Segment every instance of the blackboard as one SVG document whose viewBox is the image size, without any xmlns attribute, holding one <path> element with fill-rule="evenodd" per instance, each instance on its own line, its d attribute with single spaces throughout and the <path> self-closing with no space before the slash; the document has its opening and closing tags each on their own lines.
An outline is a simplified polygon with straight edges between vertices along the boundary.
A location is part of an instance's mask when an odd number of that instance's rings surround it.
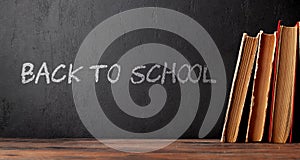
<svg viewBox="0 0 300 160">
<path fill-rule="evenodd" d="M 49 70 L 53 71 L 59 64 L 66 64 L 66 68 L 73 64 L 79 49 L 85 38 L 95 27 L 106 19 L 121 12 L 136 8 L 147 7 L 158 7 L 174 10 L 190 17 L 201 25 L 209 34 L 215 43 L 219 51 L 225 67 L 226 73 L 227 88 L 226 93 L 228 95 L 234 71 L 242 33 L 246 32 L 253 36 L 261 30 L 267 33 L 273 33 L 276 29 L 277 20 L 281 19 L 285 25 L 293 25 L 300 20 L 300 6 L 297 0 L 276 1 L 258 0 L 214 0 L 165 0 L 161 1 L 155 0 L 145 0 L 141 1 L 129 0 L 102 0 L 98 1 L 90 0 L 83 1 L 35 0 L 31 1 L 25 0 L 0 0 L 0 137 L 22 137 L 45 138 L 76 137 L 92 137 L 81 121 L 75 107 L 72 92 L 72 86 L 67 81 L 47 84 L 43 76 L 37 84 L 32 82 L 22 85 L 21 74 L 23 64 L 29 62 L 35 65 L 34 73 L 37 73 L 41 65 L 46 62 Z M 119 55 L 133 47 L 143 43 L 157 42 L 171 45 L 184 53 L 193 52 L 193 47 L 182 38 L 169 32 L 152 29 L 138 30 L 120 37 L 109 46 L 103 58 L 103 62 L 113 64 Z M 137 125 L 134 120 L 125 122 L 118 114 L 111 114 L 112 118 L 116 118 L 116 123 L 121 123 L 126 129 L 138 132 L 144 132 L 153 131 L 168 122 L 157 120 L 140 121 Z M 196 117 L 181 138 L 198 138 L 198 133 L 205 115 L 205 110 L 198 110 Z M 227 95 L 221 116 L 217 117 L 217 123 L 206 137 L 211 138 L 219 138 L 221 133 L 226 107 Z M 148 95 L 134 87 L 130 87 L 131 96 L 134 102 L 142 106 L 150 102 Z M 104 82 L 96 88 L 96 92 L 105 99 L 109 91 L 108 83 Z M 209 105 L 210 96 L 202 93 L 201 103 L 205 106 Z M 175 106 L 181 95 L 176 95 L 170 102 L 169 106 Z M 195 57 L 191 54 L 188 59 L 203 62 L 202 57 Z M 57 76 L 67 75 L 68 69 L 60 71 Z M 109 99 L 101 101 L 109 106 L 113 105 Z M 176 114 L 176 110 L 171 109 L 169 115 Z M 176 89 L 169 88 L 169 92 L 176 92 Z M 147 84 L 142 88 L 150 88 Z M 209 89 L 204 87 L 204 93 Z"/>
</svg>

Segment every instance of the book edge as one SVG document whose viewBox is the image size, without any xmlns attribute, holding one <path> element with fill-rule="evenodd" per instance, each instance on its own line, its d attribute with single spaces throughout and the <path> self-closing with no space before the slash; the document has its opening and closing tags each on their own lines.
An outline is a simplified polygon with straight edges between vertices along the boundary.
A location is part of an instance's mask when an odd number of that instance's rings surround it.
<svg viewBox="0 0 300 160">
<path fill-rule="evenodd" d="M 247 33 L 243 33 L 241 43 L 239 50 L 238 57 L 236 65 L 234 74 L 232 84 L 230 91 L 229 99 L 228 101 L 227 108 L 226 112 L 225 117 L 223 128 L 221 139 L 221 142 L 225 142 L 226 135 L 225 135 L 228 118 L 228 115 L 230 110 L 230 106 L 233 94 L 234 86 L 235 88 L 235 83 L 237 75 L 238 72 L 241 59 L 241 55 L 244 47 L 244 43 L 247 35 Z"/>
<path fill-rule="evenodd" d="M 253 83 L 252 90 L 251 100 L 250 109 L 248 120 L 247 133 L 246 137 L 246 141 L 244 142 L 249 142 L 249 134 L 251 121 L 253 108 L 254 104 L 254 100 L 255 98 L 254 93 L 256 82 L 256 78 L 258 70 L 260 65 L 258 64 L 260 55 L 261 53 L 260 54 L 261 45 L 261 41 L 262 37 L 264 34 L 267 35 L 261 31 L 261 36 L 260 40 L 259 45 L 257 56 L 255 72 Z M 274 45 L 272 53 L 271 64 L 273 66 L 275 50 L 276 50 L 276 32 L 272 33 L 274 34 L 269 34 L 275 37 L 274 41 Z M 264 114 L 266 117 L 267 113 L 268 103 L 267 103 L 265 107 L 265 111 Z M 257 141 L 262 141 L 263 135 L 261 135 L 260 139 Z M 270 88 L 270 87 L 269 86 L 267 91 L 269 94 Z M 265 127 L 265 123 L 266 119 L 263 120 L 264 125 Z M 267 102 L 268 102 L 269 96 L 267 96 Z M 272 68 L 274 67 L 271 67 L 271 71 L 272 73 Z M 268 77 L 271 79 L 272 77 L 273 76 Z M 263 128 L 263 133 L 264 131 L 264 126 Z M 252 141 L 251 139 L 250 141 Z"/>
<path fill-rule="evenodd" d="M 249 114 L 248 121 L 247 125 L 246 138 L 245 142 L 248 142 L 249 126 L 251 118 L 252 113 L 252 109 L 254 101 L 254 93 L 255 81 L 257 76 L 258 62 L 260 54 L 261 40 L 263 32 L 262 29 L 258 34 L 260 35 L 259 38 L 258 46 L 256 56 L 257 56 L 255 62 L 255 67 L 253 81 L 252 89 L 251 94 L 251 100 Z"/>
<path fill-rule="evenodd" d="M 277 73 L 278 69 L 277 64 L 279 60 L 280 41 L 281 33 L 281 20 L 279 20 L 278 23 L 276 34 L 276 48 L 273 67 L 273 74 L 274 72 L 272 79 L 272 85 L 271 100 L 270 109 L 269 128 L 268 141 L 271 142 L 272 142 L 273 123 L 273 116 L 275 101 L 276 89 Z"/>
</svg>

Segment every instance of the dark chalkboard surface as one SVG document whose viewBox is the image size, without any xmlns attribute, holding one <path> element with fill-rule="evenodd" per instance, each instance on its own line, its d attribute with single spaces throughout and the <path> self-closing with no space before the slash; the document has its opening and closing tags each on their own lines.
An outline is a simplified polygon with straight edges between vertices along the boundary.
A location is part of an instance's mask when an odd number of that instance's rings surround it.
<svg viewBox="0 0 300 160">
<path fill-rule="evenodd" d="M 282 19 L 284 25 L 294 25 L 300 18 L 300 3 L 296 0 L 277 1 L 257 0 L 215 0 L 164 0 L 160 1 L 156 0 L 102 0 L 96 1 L 92 0 L 80 1 L 68 0 L 64 1 L 56 0 L 0 0 L 0 137 L 22 137 L 47 138 L 70 137 L 88 137 L 92 136 L 82 123 L 75 107 L 72 91 L 72 85 L 65 81 L 47 84 L 45 78 L 41 77 L 37 85 L 33 81 L 22 85 L 21 74 L 23 64 L 29 62 L 35 65 L 34 71 L 35 75 L 45 61 L 51 73 L 59 64 L 66 64 L 66 69 L 57 73 L 58 78 L 68 73 L 69 64 L 73 64 L 80 47 L 87 35 L 99 24 L 106 19 L 121 12 L 131 9 L 143 7 L 155 7 L 166 8 L 177 11 L 190 17 L 200 24 L 209 34 L 216 45 L 223 60 L 226 72 L 227 90 L 227 96 L 230 88 L 242 33 L 246 32 L 254 36 L 260 29 L 268 33 L 274 33 L 278 19 Z M 202 56 L 197 56 L 195 48 L 183 38 L 173 33 L 158 29 L 140 29 L 123 35 L 111 43 L 99 61 L 110 66 L 117 62 L 121 55 L 136 46 L 147 43 L 158 43 L 167 45 L 179 51 L 192 63 L 200 63 L 205 65 L 205 61 Z M 110 83 L 104 80 L 102 84 L 96 85 L 95 91 L 100 102 L 108 114 L 120 128 L 137 133 L 151 132 L 162 127 L 168 123 L 177 112 L 176 108 L 182 95 L 177 94 L 179 84 L 164 84 L 167 93 L 172 94 L 172 98 L 165 101 L 168 112 L 146 120 L 126 119 L 126 115 L 112 114 L 119 111 L 115 108 L 111 109 L 114 105 L 110 90 Z M 211 92 L 209 84 L 200 87 L 202 95 L 199 103 L 205 109 L 199 109 L 194 120 L 181 138 L 198 138 L 198 134 L 209 104 Z M 146 83 L 140 86 L 129 85 L 130 96 L 133 102 L 141 106 L 149 104 L 151 100 L 147 94 L 151 85 Z M 226 98 L 221 116 L 215 117 L 217 122 L 207 137 L 220 138 L 227 98 Z M 148 68 L 154 63 L 147 63 Z M 158 75 L 163 70 L 156 70 Z"/>
</svg>

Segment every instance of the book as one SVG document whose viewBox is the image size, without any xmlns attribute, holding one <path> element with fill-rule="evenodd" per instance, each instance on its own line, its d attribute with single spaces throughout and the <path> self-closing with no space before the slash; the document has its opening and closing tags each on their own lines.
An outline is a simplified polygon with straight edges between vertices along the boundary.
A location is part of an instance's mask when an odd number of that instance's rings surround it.
<svg viewBox="0 0 300 160">
<path fill-rule="evenodd" d="M 222 136 L 221 141 L 224 142 L 236 142 L 237 140 L 239 129 L 240 124 L 243 112 L 243 109 L 245 102 L 247 94 L 255 59 L 259 44 L 261 32 L 255 37 L 248 36 L 246 33 L 244 33 L 242 39 L 238 57 L 235 71 L 233 79 L 232 87 L 230 92 L 228 105 L 226 113 Z"/>
<path fill-rule="evenodd" d="M 280 21 L 277 33 L 278 35 L 278 41 L 276 49 L 276 54 L 274 64 L 274 69 L 272 91 L 272 96 L 270 116 L 269 138 L 269 142 L 278 143 L 286 143 L 291 134 L 293 116 L 294 104 L 295 82 L 296 70 L 297 48 L 297 42 L 298 30 L 297 26 L 293 27 L 288 27 L 280 25 Z"/>
<path fill-rule="evenodd" d="M 273 62 L 275 52 L 276 42 L 276 32 L 273 34 L 268 34 L 262 33 L 260 43 L 259 50 L 257 54 L 257 58 L 255 68 L 254 82 L 253 83 L 251 100 L 249 116 L 247 129 L 246 142 L 258 142 L 262 141 L 264 133 L 265 124 L 268 104 L 271 81 Z"/>
</svg>

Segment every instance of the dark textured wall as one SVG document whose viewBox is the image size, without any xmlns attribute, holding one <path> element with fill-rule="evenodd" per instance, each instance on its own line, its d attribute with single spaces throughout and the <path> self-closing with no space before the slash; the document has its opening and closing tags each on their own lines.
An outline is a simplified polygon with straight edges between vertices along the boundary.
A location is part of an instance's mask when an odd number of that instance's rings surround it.
<svg viewBox="0 0 300 160">
<path fill-rule="evenodd" d="M 159 0 L 38 0 L 0 0 L 0 137 L 44 137 L 48 138 L 61 137 L 89 137 L 89 134 L 82 124 L 77 114 L 72 97 L 71 86 L 65 83 L 45 85 L 45 83 L 22 85 L 20 78 L 21 67 L 24 62 L 33 62 L 39 66 L 43 61 L 47 61 L 50 69 L 61 63 L 69 64 L 73 62 L 79 47 L 86 35 L 98 24 L 105 19 L 119 12 L 133 8 L 145 6 L 156 6 L 174 9 L 190 16 L 200 23 L 209 33 L 214 40 L 222 55 L 227 72 L 228 88 L 230 87 L 242 33 L 247 32 L 253 36 L 261 29 L 271 34 L 276 28 L 277 20 L 282 19 L 286 25 L 294 25 L 296 21 L 300 19 L 300 6 L 298 0 L 272 1 L 262 0 Z M 199 124 L 196 119 L 183 137 L 193 138 L 198 136 Z M 223 116 L 221 116 L 217 127 L 212 132 L 210 137 L 219 137 L 222 125 Z"/>
</svg>

